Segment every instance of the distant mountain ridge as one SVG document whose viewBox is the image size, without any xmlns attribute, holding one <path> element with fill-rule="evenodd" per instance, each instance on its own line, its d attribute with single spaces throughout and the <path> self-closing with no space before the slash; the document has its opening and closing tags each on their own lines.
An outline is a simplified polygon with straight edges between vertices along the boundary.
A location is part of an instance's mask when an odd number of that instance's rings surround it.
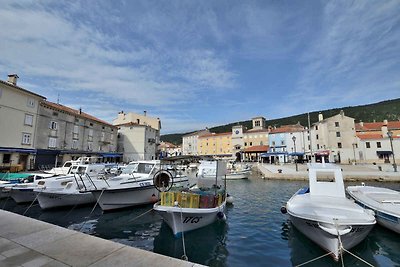
<svg viewBox="0 0 400 267">
<path fill-rule="evenodd" d="M 342 110 L 344 111 L 345 115 L 350 117 L 355 118 L 356 122 L 362 121 L 365 122 L 381 121 L 385 120 L 391 121 L 400 120 L 400 98 L 383 101 L 371 104 L 330 109 L 326 110 L 309 112 L 311 124 L 318 121 L 318 114 L 322 113 L 325 119 L 326 118 L 336 115 Z M 283 118 L 269 120 L 265 121 L 268 126 L 274 126 L 278 127 L 282 125 L 294 124 L 299 123 L 304 126 L 308 126 L 308 114 L 306 113 Z M 242 125 L 248 129 L 252 128 L 252 120 L 247 120 L 245 121 L 236 122 L 220 126 L 209 128 L 211 132 L 219 133 L 231 131 L 232 125 Z M 167 134 L 161 136 L 161 141 L 166 141 L 175 144 L 182 144 L 182 136 L 192 132 L 185 132 L 187 133 Z"/>
</svg>

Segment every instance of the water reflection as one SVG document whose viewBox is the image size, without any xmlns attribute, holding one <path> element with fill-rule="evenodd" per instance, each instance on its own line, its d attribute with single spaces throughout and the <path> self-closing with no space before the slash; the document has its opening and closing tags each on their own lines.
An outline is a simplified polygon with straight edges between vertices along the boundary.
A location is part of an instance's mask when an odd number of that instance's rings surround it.
<svg viewBox="0 0 400 267">
<path fill-rule="evenodd" d="M 192 262 L 205 264 L 211 266 L 226 266 L 225 260 L 228 255 L 228 252 L 226 248 L 226 237 L 228 230 L 228 225 L 220 220 L 208 226 L 194 231 L 192 231 L 184 234 L 186 254 L 190 262 Z M 166 223 L 162 223 L 159 233 L 154 240 L 154 252 L 177 258 L 181 258 L 184 254 L 182 238 L 175 238 L 171 230 Z"/>
</svg>

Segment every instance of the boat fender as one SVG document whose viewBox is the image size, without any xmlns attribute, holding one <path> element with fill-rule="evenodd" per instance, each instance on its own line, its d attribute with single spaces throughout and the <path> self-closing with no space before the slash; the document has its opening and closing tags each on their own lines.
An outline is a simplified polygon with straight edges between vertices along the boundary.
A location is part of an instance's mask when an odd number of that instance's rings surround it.
<svg viewBox="0 0 400 267">
<path fill-rule="evenodd" d="M 228 194 L 227 193 L 226 202 L 228 204 L 233 204 L 233 199 L 234 201 L 233 197 Z"/>
<path fill-rule="evenodd" d="M 286 214 L 287 212 L 286 206 L 282 206 L 280 209 L 280 210 L 282 214 Z"/>
<path fill-rule="evenodd" d="M 226 221 L 226 215 L 222 212 L 221 211 L 217 213 L 217 217 L 219 220 Z"/>
</svg>

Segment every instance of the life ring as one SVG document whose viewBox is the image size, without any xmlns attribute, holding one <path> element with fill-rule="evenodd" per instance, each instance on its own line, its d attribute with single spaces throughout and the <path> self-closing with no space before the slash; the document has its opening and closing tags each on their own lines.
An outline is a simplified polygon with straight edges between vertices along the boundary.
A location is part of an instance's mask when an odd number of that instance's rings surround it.
<svg viewBox="0 0 400 267">
<path fill-rule="evenodd" d="M 153 179 L 153 183 L 155 187 L 159 192 L 163 192 L 168 191 L 170 190 L 173 184 L 173 175 L 167 170 L 160 170 L 154 174 Z"/>
</svg>

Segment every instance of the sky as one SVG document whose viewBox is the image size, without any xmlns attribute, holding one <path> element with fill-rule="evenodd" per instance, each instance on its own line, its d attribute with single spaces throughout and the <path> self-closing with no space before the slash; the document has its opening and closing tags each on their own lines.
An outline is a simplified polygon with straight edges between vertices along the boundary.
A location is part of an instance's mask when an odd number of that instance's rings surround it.
<svg viewBox="0 0 400 267">
<path fill-rule="evenodd" d="M 366 104 L 400 97 L 400 0 L 291 1 L 279 0 L 241 1 L 230 0 L 156 1 L 149 0 L 55 1 L 2 0 L 0 12 L 0 80 L 7 80 L 7 74 L 15 73 L 19 75 L 18 85 L 43 96 L 52 101 L 78 109 L 111 123 L 120 111 L 142 113 L 147 110 L 147 116 L 160 117 L 162 125 L 161 134 L 181 133 L 249 119 L 262 115 L 268 120 L 319 110 Z"/>
</svg>

